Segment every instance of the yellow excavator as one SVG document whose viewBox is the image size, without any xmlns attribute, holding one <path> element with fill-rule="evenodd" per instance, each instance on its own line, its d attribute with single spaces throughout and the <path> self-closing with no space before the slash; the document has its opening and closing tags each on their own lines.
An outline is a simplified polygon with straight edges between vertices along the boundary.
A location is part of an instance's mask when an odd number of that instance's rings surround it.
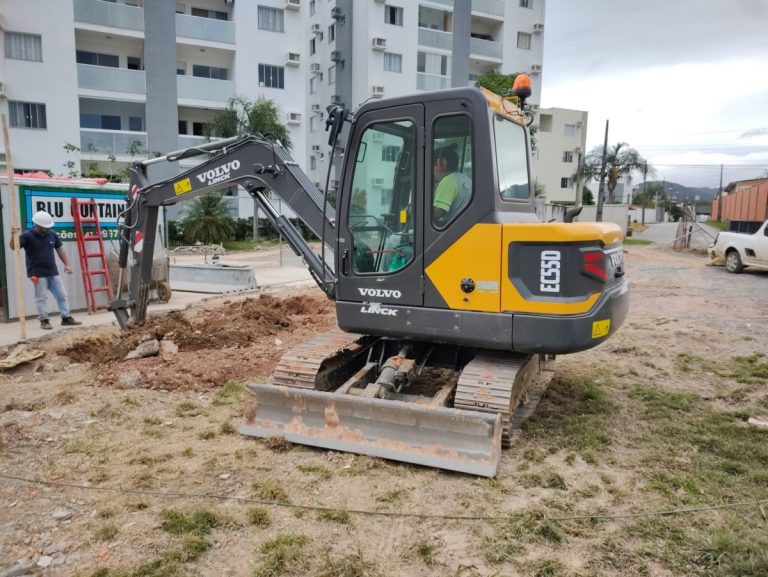
<svg viewBox="0 0 768 577">
<path fill-rule="evenodd" d="M 240 431 L 248 436 L 281 437 L 296 443 L 358 453 L 484 476 L 495 476 L 503 447 L 509 444 L 515 419 L 537 382 L 552 370 L 554 355 L 583 351 L 601 343 L 620 327 L 628 311 L 629 292 L 624 273 L 622 234 L 619 226 L 604 223 L 542 222 L 536 217 L 530 175 L 530 139 L 526 125 L 524 95 L 516 104 L 484 89 L 466 87 L 364 103 L 352 116 L 341 106 L 329 107 L 326 127 L 338 180 L 335 195 L 327 180 L 324 192 L 313 184 L 280 142 L 258 135 L 236 136 L 134 164 L 126 211 L 120 224 L 120 267 L 129 274 L 128 294 L 109 304 L 122 328 L 144 321 L 152 284 L 152 258 L 159 207 L 236 185 L 247 191 L 296 253 L 302 257 L 320 288 L 336 303 L 338 329 L 302 344 L 282 357 L 269 384 L 252 383 Z M 203 156 L 199 165 L 170 179 L 154 181 L 147 175 L 152 164 Z M 276 196 L 320 239 L 319 249 L 306 242 L 294 223 L 274 207 Z"/>
</svg>

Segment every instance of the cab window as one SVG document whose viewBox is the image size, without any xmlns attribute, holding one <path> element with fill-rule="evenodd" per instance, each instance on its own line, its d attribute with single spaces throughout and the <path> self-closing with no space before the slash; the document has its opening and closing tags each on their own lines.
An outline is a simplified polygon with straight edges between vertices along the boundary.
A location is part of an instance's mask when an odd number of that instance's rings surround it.
<svg viewBox="0 0 768 577">
<path fill-rule="evenodd" d="M 499 191 L 502 198 L 506 200 L 529 200 L 530 192 L 525 135 L 524 128 L 500 116 L 496 116 L 494 124 Z"/>
<path fill-rule="evenodd" d="M 352 236 L 353 252 L 353 272 L 360 274 L 370 273 L 379 275 L 393 273 L 406 266 L 414 258 L 413 201 L 413 190 L 415 170 L 415 148 L 416 126 L 411 120 L 396 121 L 370 125 L 363 134 L 355 164 L 352 188 L 347 217 L 348 228 Z"/>
<path fill-rule="evenodd" d="M 470 117 L 464 115 L 439 117 L 433 124 L 432 154 L 433 168 L 432 197 L 432 223 L 438 229 L 444 228 L 461 213 L 471 200 L 472 194 L 472 129 Z"/>
</svg>

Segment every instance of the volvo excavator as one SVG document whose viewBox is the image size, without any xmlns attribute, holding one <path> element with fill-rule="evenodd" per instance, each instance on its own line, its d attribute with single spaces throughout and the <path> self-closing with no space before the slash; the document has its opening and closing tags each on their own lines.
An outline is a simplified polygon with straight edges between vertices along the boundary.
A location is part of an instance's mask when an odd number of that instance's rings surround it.
<svg viewBox="0 0 768 577">
<path fill-rule="evenodd" d="M 319 190 L 279 142 L 256 134 L 208 143 L 134 164 L 126 211 L 120 224 L 120 267 L 129 276 L 128 293 L 109 304 L 123 328 L 144 322 L 152 285 L 152 262 L 159 208 L 236 185 L 251 194 L 264 214 L 305 263 L 321 290 L 335 302 L 338 328 L 284 353 L 269 384 L 249 383 L 241 433 L 261 437 L 280 437 L 296 443 L 364 454 L 483 476 L 497 474 L 502 448 L 509 445 L 516 419 L 537 380 L 551 373 L 554 356 L 586 350 L 603 342 L 620 327 L 628 311 L 629 293 L 624 271 L 622 233 L 617 225 L 604 223 L 542 222 L 536 217 L 530 175 L 530 139 L 522 102 L 515 103 L 480 88 L 465 87 L 364 103 L 352 116 L 342 106 L 329 107 L 326 127 L 334 161 L 341 164 L 335 196 Z M 147 175 L 152 164 L 202 156 L 202 163 L 172 178 L 155 182 Z M 306 242 L 295 224 L 273 205 L 277 197 L 320 239 L 319 249 Z"/>
</svg>

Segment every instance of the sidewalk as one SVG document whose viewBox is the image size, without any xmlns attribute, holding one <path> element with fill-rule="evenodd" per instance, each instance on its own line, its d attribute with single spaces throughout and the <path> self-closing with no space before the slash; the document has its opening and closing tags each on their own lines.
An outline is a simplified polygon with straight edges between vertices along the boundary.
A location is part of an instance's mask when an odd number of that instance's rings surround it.
<svg viewBox="0 0 768 577">
<path fill-rule="evenodd" d="M 250 260 L 256 276 L 257 286 L 255 290 L 221 295 L 174 291 L 168 304 L 150 303 L 148 310 L 150 314 L 155 312 L 181 310 L 192 304 L 198 303 L 208 299 L 220 299 L 242 294 L 259 294 L 263 292 L 277 292 L 291 287 L 316 286 L 308 270 L 295 255 L 283 253 L 283 267 L 279 266 L 279 256 L 275 250 L 252 253 L 236 253 L 222 256 L 221 263 L 246 264 Z M 114 313 L 107 311 L 101 311 L 96 314 L 90 315 L 83 311 L 73 311 L 73 316 L 84 324 L 80 327 L 61 327 L 58 314 L 50 316 L 54 330 L 42 330 L 36 317 L 28 318 L 26 322 L 26 333 L 28 341 L 59 334 L 63 331 L 81 330 L 85 327 L 108 325 L 117 325 Z M 0 347 L 16 344 L 20 339 L 20 331 L 19 320 L 0 324 Z M 204 262 L 201 256 L 182 258 L 186 262 Z"/>
</svg>

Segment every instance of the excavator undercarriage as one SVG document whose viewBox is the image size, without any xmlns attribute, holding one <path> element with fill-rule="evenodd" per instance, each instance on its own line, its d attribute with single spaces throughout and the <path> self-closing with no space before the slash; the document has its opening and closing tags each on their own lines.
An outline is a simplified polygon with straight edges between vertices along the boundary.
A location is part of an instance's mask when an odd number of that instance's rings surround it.
<svg viewBox="0 0 768 577">
<path fill-rule="evenodd" d="M 332 331 L 299 346 L 285 354 L 275 370 L 272 384 L 248 384 L 249 399 L 240 432 L 261 437 L 280 437 L 289 441 L 485 476 L 493 476 L 497 472 L 502 447 L 508 447 L 519 416 L 538 400 L 552 373 L 553 357 L 545 355 L 528 355 L 489 351 L 477 351 L 463 347 L 348 334 L 340 331 Z"/>
</svg>

